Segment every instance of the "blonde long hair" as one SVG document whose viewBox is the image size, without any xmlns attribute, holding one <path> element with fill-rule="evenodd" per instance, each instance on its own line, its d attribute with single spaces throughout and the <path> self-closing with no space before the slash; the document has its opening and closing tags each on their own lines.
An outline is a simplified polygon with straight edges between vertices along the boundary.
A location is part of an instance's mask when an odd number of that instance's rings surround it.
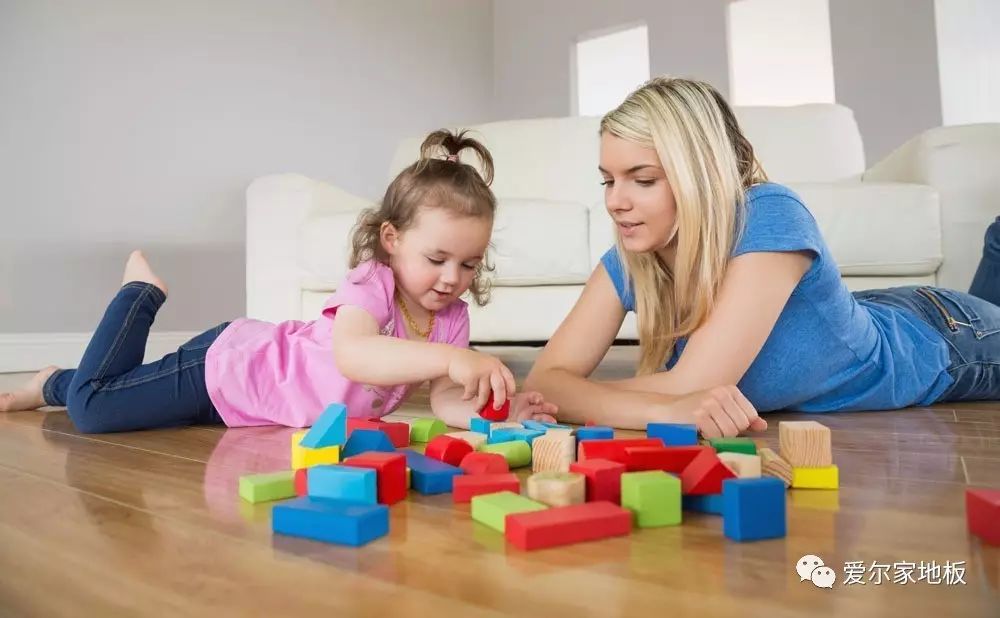
<svg viewBox="0 0 1000 618">
<path fill-rule="evenodd" d="M 750 186 L 768 180 L 748 140 L 743 134 L 729 105 L 713 87 L 703 82 L 680 78 L 658 77 L 648 81 L 602 118 L 599 130 L 656 150 L 676 201 L 676 257 L 672 269 L 655 252 L 637 253 L 625 251 L 619 235 L 617 245 L 629 283 L 634 287 L 640 346 L 639 376 L 657 371 L 672 353 L 677 339 L 692 334 L 705 320 L 715 304 L 727 264 L 742 225 L 745 193 Z"/>
</svg>

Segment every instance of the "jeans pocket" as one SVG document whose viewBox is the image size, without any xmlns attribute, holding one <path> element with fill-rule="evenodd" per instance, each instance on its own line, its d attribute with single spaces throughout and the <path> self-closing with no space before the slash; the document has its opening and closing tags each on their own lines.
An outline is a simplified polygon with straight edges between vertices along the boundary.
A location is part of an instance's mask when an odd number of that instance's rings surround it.
<svg viewBox="0 0 1000 618">
<path fill-rule="evenodd" d="M 965 327 L 979 340 L 992 336 L 1000 332 L 1000 308 L 977 297 L 947 289 L 925 287 L 918 290 L 938 307 L 950 329 L 955 332 L 961 327 Z"/>
</svg>

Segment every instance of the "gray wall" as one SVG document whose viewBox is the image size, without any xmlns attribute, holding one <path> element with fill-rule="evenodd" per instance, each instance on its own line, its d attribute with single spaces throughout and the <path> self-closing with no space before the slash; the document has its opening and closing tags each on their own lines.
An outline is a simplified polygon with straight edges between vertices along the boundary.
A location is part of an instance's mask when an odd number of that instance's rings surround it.
<svg viewBox="0 0 1000 618">
<path fill-rule="evenodd" d="M 640 22 L 647 23 L 650 49 L 651 75 L 670 74 L 698 77 L 712 83 L 724 93 L 728 93 L 728 67 L 726 29 L 726 0 L 628 0 L 613 2 L 566 0 L 498 0 L 493 3 L 494 27 L 494 77 L 496 96 L 494 111 L 499 118 L 518 118 L 564 116 L 571 114 L 570 49 L 588 33 Z"/>
<path fill-rule="evenodd" d="M 942 118 L 934 7 L 934 0 L 829 0 L 836 97 L 838 101 L 854 110 L 862 135 L 869 164 L 873 164 L 910 138 L 924 130 L 942 125 Z"/>
<path fill-rule="evenodd" d="M 230 0 L 157 2 L 152 0 L 1 0 L 0 13 L 0 333 L 91 331 L 118 284 L 127 250 L 141 246 L 172 289 L 156 328 L 162 330 L 197 330 L 244 313 L 244 190 L 253 177 L 295 170 L 372 198 L 383 189 L 393 145 L 399 139 L 441 124 L 488 121 L 492 102 L 492 7 L 489 1 L 439 0 L 400 2 L 389 0 Z"/>
</svg>

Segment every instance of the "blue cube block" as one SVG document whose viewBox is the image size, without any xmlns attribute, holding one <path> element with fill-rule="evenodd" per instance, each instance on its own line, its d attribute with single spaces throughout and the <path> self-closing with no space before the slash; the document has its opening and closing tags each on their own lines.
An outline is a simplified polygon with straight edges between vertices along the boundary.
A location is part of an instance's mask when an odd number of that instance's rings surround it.
<svg viewBox="0 0 1000 618">
<path fill-rule="evenodd" d="M 400 450 L 406 456 L 407 465 L 411 471 L 411 485 L 412 489 L 422 494 L 437 494 L 451 492 L 454 477 L 463 474 L 463 469 L 445 463 L 408 449 Z"/>
<path fill-rule="evenodd" d="M 487 444 L 493 444 L 518 440 L 526 441 L 530 445 L 536 437 L 542 436 L 546 432 L 515 428 L 502 428 L 491 431 L 487 440 Z"/>
<path fill-rule="evenodd" d="M 683 509 L 693 511 L 717 515 L 723 515 L 723 497 L 721 493 L 718 494 L 696 495 L 686 495 L 682 497 L 682 503 Z"/>
<path fill-rule="evenodd" d="M 614 431 L 611 427 L 601 426 L 590 426 L 588 427 L 582 427 L 577 430 L 576 435 L 578 440 L 605 439 L 614 439 Z"/>
<path fill-rule="evenodd" d="M 373 469 L 335 465 L 319 465 L 309 469 L 307 476 L 307 492 L 309 496 L 314 497 L 369 504 L 377 504 L 377 472 Z"/>
<path fill-rule="evenodd" d="M 378 430 L 371 430 L 355 429 L 351 434 L 341 453 L 341 459 L 367 452 L 373 451 L 382 452 L 394 452 L 395 448 L 387 434 Z"/>
<path fill-rule="evenodd" d="M 309 431 L 305 434 L 300 442 L 301 446 L 311 448 L 322 448 L 337 445 L 343 445 L 345 441 L 347 410 L 343 403 L 331 403 L 317 419 Z"/>
<path fill-rule="evenodd" d="M 272 511 L 272 528 L 275 533 L 352 546 L 360 546 L 388 534 L 389 524 L 389 509 L 383 505 L 369 505 L 306 496 L 275 506 Z"/>
<path fill-rule="evenodd" d="M 487 419 L 479 417 L 472 417 L 470 421 L 470 431 L 486 434 L 489 435 L 492 422 Z"/>
<path fill-rule="evenodd" d="M 724 533 L 728 538 L 738 541 L 749 541 L 784 537 L 786 533 L 786 488 L 780 479 L 772 477 L 729 479 L 723 481 L 723 525 Z"/>
<path fill-rule="evenodd" d="M 547 429 L 551 428 L 572 430 L 573 428 L 572 426 L 556 423 L 542 422 L 541 424 Z"/>
<path fill-rule="evenodd" d="M 548 428 L 545 423 L 540 422 L 532 420 L 525 420 L 520 422 L 525 429 L 536 431 L 540 431 L 545 432 Z"/>
<path fill-rule="evenodd" d="M 660 438 L 663 442 L 665 446 L 686 446 L 698 444 L 698 433 L 696 425 L 692 424 L 658 423 L 649 423 L 647 426 L 647 437 L 652 438 Z"/>
</svg>

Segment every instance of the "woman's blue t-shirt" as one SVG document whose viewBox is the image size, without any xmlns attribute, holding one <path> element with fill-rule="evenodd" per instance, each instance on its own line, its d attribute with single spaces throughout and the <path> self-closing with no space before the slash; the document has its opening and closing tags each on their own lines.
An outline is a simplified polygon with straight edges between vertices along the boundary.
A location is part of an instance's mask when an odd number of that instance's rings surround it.
<svg viewBox="0 0 1000 618">
<path fill-rule="evenodd" d="M 780 252 L 803 251 L 813 254 L 813 264 L 794 289 L 766 342 L 737 386 L 760 411 L 787 409 L 813 412 L 891 409 L 934 403 L 953 382 L 948 373 L 949 351 L 943 337 L 915 313 L 875 302 L 859 302 L 848 290 L 810 212 L 796 194 L 782 185 L 766 183 L 753 186 L 747 191 L 744 227 L 732 256 L 755 252 Z M 624 309 L 634 312 L 634 297 L 616 248 L 612 247 L 601 260 L 615 287 Z M 683 353 L 687 338 L 680 338 L 666 367 L 672 368 Z"/>
</svg>

